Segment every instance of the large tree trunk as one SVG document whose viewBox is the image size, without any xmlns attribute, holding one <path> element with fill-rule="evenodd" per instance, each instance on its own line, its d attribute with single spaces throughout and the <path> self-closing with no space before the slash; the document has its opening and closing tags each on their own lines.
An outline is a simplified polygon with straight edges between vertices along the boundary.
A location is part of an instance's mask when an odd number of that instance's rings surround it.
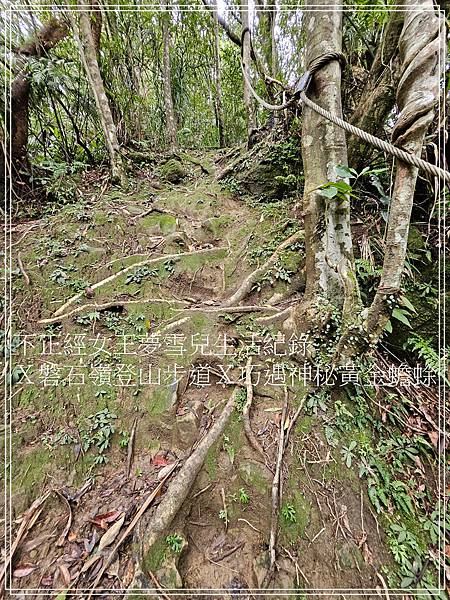
<svg viewBox="0 0 450 600">
<path fill-rule="evenodd" d="M 419 5 L 426 10 L 417 11 L 417 0 L 404 0 L 405 14 L 404 24 L 399 43 L 402 74 L 397 93 L 397 102 L 400 112 L 393 133 L 393 142 L 412 153 L 420 156 L 425 134 L 434 117 L 436 105 L 439 99 L 439 68 L 444 69 L 445 30 L 437 14 L 433 12 L 433 0 L 419 0 Z M 396 298 L 400 290 L 401 278 L 404 269 L 410 220 L 418 169 L 397 160 L 396 165 L 396 175 L 389 212 L 382 277 L 373 302 L 369 310 L 367 321 L 368 331 L 375 341 L 382 332 L 390 316 Z"/>
<path fill-rule="evenodd" d="M 378 135 L 394 106 L 395 100 L 395 93 L 400 75 L 400 61 L 398 51 L 398 42 L 402 29 L 404 17 L 404 12 L 393 10 L 384 31 L 382 41 L 378 48 L 360 99 L 359 103 L 350 120 L 352 124 L 373 135 Z M 348 144 L 349 164 L 358 171 L 366 166 L 373 156 L 374 148 L 355 136 L 351 136 Z"/>
<path fill-rule="evenodd" d="M 101 10 L 99 6 L 98 0 L 91 0 L 91 28 L 97 59 L 99 62 L 100 54 L 101 37 L 102 27 L 102 15 Z"/>
<path fill-rule="evenodd" d="M 126 177 L 119 146 L 116 128 L 106 94 L 97 58 L 97 53 L 92 31 L 89 13 L 84 10 L 79 10 L 79 18 L 80 36 L 76 36 L 79 47 L 81 57 L 87 76 L 96 103 L 110 159 L 111 174 L 111 178 L 113 182 L 121 184 L 122 186 L 126 185 Z"/>
<path fill-rule="evenodd" d="M 226 145 L 225 140 L 223 103 L 222 98 L 221 71 L 220 58 L 220 45 L 219 28 L 217 2 L 216 2 L 213 9 L 214 25 L 214 69 L 215 91 L 215 107 L 218 130 L 219 138 L 219 147 L 222 148 Z"/>
<path fill-rule="evenodd" d="M 163 88 L 166 122 L 167 136 L 170 149 L 174 150 L 178 147 L 177 136 L 177 131 L 173 100 L 171 78 L 170 42 L 169 20 L 170 18 L 169 6 L 167 3 L 165 7 L 165 12 L 161 14 L 161 22 L 163 45 Z"/>
<path fill-rule="evenodd" d="M 44 55 L 68 34 L 67 26 L 56 19 L 52 19 L 43 26 L 33 39 L 27 41 L 18 51 L 14 71 L 19 71 L 11 84 L 11 128 L 10 132 L 11 144 L 11 157 L 12 173 L 16 182 L 25 181 L 29 172 L 29 164 L 27 151 L 29 122 L 29 99 L 31 83 L 27 70 L 27 61 L 30 56 L 38 58 Z"/>
<path fill-rule="evenodd" d="M 244 77 L 243 86 L 244 103 L 245 107 L 247 120 L 247 137 L 250 141 L 252 132 L 255 127 L 255 118 L 254 109 L 251 92 Z M 250 39 L 250 35 L 244 35 L 242 54 L 243 67 L 249 81 L 251 79 L 250 66 L 251 54 Z M 241 18 L 243 30 L 249 29 L 249 21 L 248 0 L 241 0 Z"/>
<path fill-rule="evenodd" d="M 350 224 L 350 203 L 348 197 L 327 199 L 320 193 L 319 186 L 338 180 L 336 169 L 337 165 L 347 165 L 347 155 L 345 134 L 343 130 L 305 106 L 302 121 L 302 155 L 305 177 L 304 207 L 305 223 L 306 267 L 307 281 L 304 304 L 296 311 L 299 319 L 303 312 L 307 320 L 313 317 L 320 299 L 343 310 L 344 318 L 353 317 L 355 305 L 360 301 L 354 273 L 354 264 Z M 305 11 L 306 55 L 306 65 L 326 52 L 340 52 L 342 37 L 342 9 L 337 0 L 331 6 L 328 0 L 320 0 L 313 5 L 320 9 Z M 309 93 L 312 100 L 336 115 L 342 116 L 341 97 L 341 66 L 336 60 L 327 64 L 316 73 Z M 328 10 L 320 10 L 321 4 Z"/>
</svg>

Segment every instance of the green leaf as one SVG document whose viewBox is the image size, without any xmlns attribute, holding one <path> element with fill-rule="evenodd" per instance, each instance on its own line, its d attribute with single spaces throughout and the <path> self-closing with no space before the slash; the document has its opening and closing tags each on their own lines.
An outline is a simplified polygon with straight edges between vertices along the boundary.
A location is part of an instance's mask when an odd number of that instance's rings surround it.
<svg viewBox="0 0 450 600">
<path fill-rule="evenodd" d="M 405 312 L 398 308 L 395 308 L 392 313 L 392 317 L 396 319 L 406 325 L 407 327 L 412 328 L 412 327 L 405 313 Z"/>
<path fill-rule="evenodd" d="M 329 199 L 331 199 L 338 195 L 338 190 L 335 186 L 331 186 L 329 187 L 320 189 L 319 194 Z"/>
<path fill-rule="evenodd" d="M 412 312 L 417 314 L 417 312 L 412 304 L 407 297 L 402 295 L 399 299 L 400 303 L 406 308 Z"/>
<path fill-rule="evenodd" d="M 346 178 L 355 178 L 356 176 L 355 171 L 346 166 L 342 165 L 338 165 L 336 168 L 336 173 L 339 177 Z"/>
<path fill-rule="evenodd" d="M 415 578 L 416 577 L 404 577 L 401 582 L 400 585 L 401 588 L 406 588 L 410 586 L 413 582 Z"/>
<path fill-rule="evenodd" d="M 391 321 L 389 319 L 386 324 L 384 328 L 384 330 L 388 332 L 388 333 L 392 333 L 393 330 Z"/>
</svg>

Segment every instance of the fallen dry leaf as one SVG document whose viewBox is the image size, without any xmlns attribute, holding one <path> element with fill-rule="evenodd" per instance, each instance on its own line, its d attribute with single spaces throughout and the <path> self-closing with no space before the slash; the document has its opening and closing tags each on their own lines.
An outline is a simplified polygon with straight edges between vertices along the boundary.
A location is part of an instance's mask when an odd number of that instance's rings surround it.
<svg viewBox="0 0 450 600">
<path fill-rule="evenodd" d="M 122 513 L 122 517 L 107 530 L 100 540 L 99 545 L 99 550 L 100 552 L 105 548 L 114 542 L 124 522 L 125 518 L 125 513 Z"/>
<path fill-rule="evenodd" d="M 168 459 L 165 452 L 159 452 L 153 457 L 152 462 L 152 464 L 156 466 L 164 466 L 162 467 L 169 465 L 172 461 Z"/>
<path fill-rule="evenodd" d="M 65 585 L 65 586 L 69 586 L 71 581 L 71 577 L 68 569 L 66 565 L 62 563 L 58 565 L 58 567 L 60 572 Z"/>
<path fill-rule="evenodd" d="M 42 577 L 40 581 L 40 584 L 45 587 L 49 587 L 53 585 L 53 577 L 52 575 L 48 575 L 43 577 Z"/>
<path fill-rule="evenodd" d="M 80 573 L 84 573 L 92 566 L 101 558 L 100 555 L 96 555 L 92 557 L 87 561 L 86 561 L 81 569 Z"/>
<path fill-rule="evenodd" d="M 115 521 L 122 515 L 122 511 L 115 510 L 110 512 L 98 515 L 91 519 L 90 520 L 93 524 L 100 527 L 105 530 L 108 529 L 108 524 Z"/>
<path fill-rule="evenodd" d="M 75 541 L 77 538 L 77 534 L 75 532 L 71 531 L 70 531 L 67 537 L 68 541 L 71 542 Z"/>
<path fill-rule="evenodd" d="M 439 437 L 438 433 L 434 431 L 427 431 L 428 435 L 434 447 L 437 448 L 438 445 Z"/>
<path fill-rule="evenodd" d="M 29 575 L 37 568 L 36 565 L 24 565 L 16 568 L 13 572 L 13 577 L 17 578 L 21 578 L 25 577 Z"/>
</svg>

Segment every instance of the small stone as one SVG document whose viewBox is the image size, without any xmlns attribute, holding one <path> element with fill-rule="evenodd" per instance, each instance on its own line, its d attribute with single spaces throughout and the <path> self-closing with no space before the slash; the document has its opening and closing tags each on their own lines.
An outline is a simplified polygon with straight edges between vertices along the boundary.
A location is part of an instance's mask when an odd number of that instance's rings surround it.
<svg viewBox="0 0 450 600">
<path fill-rule="evenodd" d="M 267 551 L 258 555 L 253 561 L 253 573 L 255 577 L 257 583 L 257 587 L 261 588 L 269 568 L 269 552 Z"/>
<path fill-rule="evenodd" d="M 270 475 L 268 471 L 263 470 L 260 464 L 251 460 L 240 460 L 238 468 L 239 474 L 247 486 L 251 488 L 253 487 L 260 493 L 264 494 L 268 492 L 270 485 Z"/>
<path fill-rule="evenodd" d="M 191 447 L 198 437 L 199 430 L 203 409 L 203 403 L 199 400 L 197 400 L 187 405 L 184 413 L 176 416 L 176 444 L 178 448 L 185 449 Z"/>
<path fill-rule="evenodd" d="M 361 568 L 364 564 L 364 560 L 360 551 L 355 542 L 350 540 L 346 542 L 339 548 L 338 553 L 338 558 L 341 568 L 346 569 L 354 569 L 358 567 Z"/>
<path fill-rule="evenodd" d="M 157 169 L 157 173 L 162 179 L 171 183 L 178 183 L 187 176 L 187 171 L 179 160 L 175 159 L 171 159 L 162 165 Z"/>
</svg>

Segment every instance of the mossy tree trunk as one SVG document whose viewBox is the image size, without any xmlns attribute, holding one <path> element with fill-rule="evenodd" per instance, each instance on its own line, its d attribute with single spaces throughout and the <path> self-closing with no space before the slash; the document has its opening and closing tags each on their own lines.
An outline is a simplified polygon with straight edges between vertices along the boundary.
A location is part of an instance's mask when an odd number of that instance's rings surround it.
<svg viewBox="0 0 450 600">
<path fill-rule="evenodd" d="M 127 181 L 118 141 L 116 128 L 107 96 L 105 90 L 97 58 L 97 51 L 92 31 L 92 25 L 89 13 L 82 9 L 79 12 L 79 35 L 76 36 L 82 62 L 85 69 L 89 84 L 96 103 L 97 108 L 101 123 L 110 160 L 111 176 L 112 181 L 125 187 Z M 80 7 L 84 6 L 80 0 Z"/>
<path fill-rule="evenodd" d="M 433 7 L 433 0 L 420 0 L 419 4 L 424 10 L 418 12 L 416 0 L 404 0 L 405 15 L 403 27 L 399 42 L 402 73 L 397 93 L 397 102 L 400 112 L 393 131 L 392 141 L 408 151 L 417 155 L 421 154 L 425 135 L 434 118 L 436 105 L 439 99 L 439 69 L 443 70 L 445 63 L 445 29 Z M 391 201 L 387 229 L 383 267 L 380 283 L 368 314 L 367 329 L 375 341 L 382 332 L 392 312 L 392 302 L 400 292 L 401 280 L 404 268 L 407 248 L 408 234 L 418 169 L 397 160 L 395 181 Z"/>
<path fill-rule="evenodd" d="M 328 199 L 321 194 L 320 186 L 338 180 L 337 165 L 347 165 L 347 154 L 345 134 L 343 130 L 305 106 L 302 121 L 302 155 L 305 179 L 304 205 L 307 285 L 304 304 L 300 309 L 303 313 L 308 306 L 314 314 L 319 297 L 343 311 L 344 317 L 352 315 L 359 297 L 354 271 L 354 263 L 350 224 L 350 202 L 347 196 Z M 330 5 L 328 0 L 321 0 L 314 2 L 314 8 L 305 12 L 306 54 L 306 65 L 326 52 L 340 52 L 342 41 L 342 8 L 336 0 Z M 312 100 L 336 115 L 342 116 L 341 97 L 341 68 L 338 61 L 331 61 L 316 73 L 309 93 Z M 328 10 L 321 10 L 321 4 Z"/>
<path fill-rule="evenodd" d="M 244 106 L 245 106 L 247 122 L 247 137 L 249 141 L 255 126 L 255 113 L 250 89 L 244 78 L 243 83 Z M 243 40 L 242 57 L 243 67 L 249 81 L 251 79 L 250 66 L 251 56 L 250 35 L 245 35 Z M 249 24 L 249 19 L 248 0 L 241 0 L 241 9 L 240 7 L 242 26 L 243 30 L 250 29 Z"/>
</svg>

